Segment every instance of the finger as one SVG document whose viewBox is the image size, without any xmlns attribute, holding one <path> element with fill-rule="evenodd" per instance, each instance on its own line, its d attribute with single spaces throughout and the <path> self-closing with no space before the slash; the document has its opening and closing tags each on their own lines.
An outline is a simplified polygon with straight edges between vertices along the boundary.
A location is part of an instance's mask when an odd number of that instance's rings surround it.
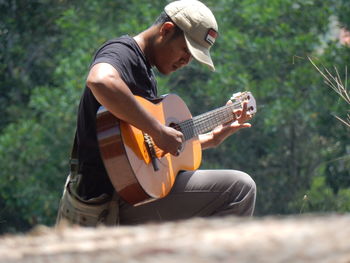
<svg viewBox="0 0 350 263">
<path fill-rule="evenodd" d="M 179 136 L 181 144 L 182 146 L 182 144 L 185 140 L 184 134 L 180 132 L 180 138 Z"/>
<path fill-rule="evenodd" d="M 181 152 L 180 148 L 179 150 L 178 148 L 177 150 L 171 153 L 171 154 L 175 156 L 179 156 Z"/>
<path fill-rule="evenodd" d="M 175 156 L 179 156 L 180 152 L 181 151 L 177 149 L 177 150 L 168 151 L 160 150 L 159 153 L 158 151 L 156 155 L 161 158 L 164 157 L 167 153 L 171 153 L 170 154 Z"/>
<path fill-rule="evenodd" d="M 174 129 L 175 131 L 175 133 L 177 141 L 181 142 L 181 144 L 184 140 L 184 136 L 183 133 L 178 130 Z"/>
<path fill-rule="evenodd" d="M 240 119 L 246 115 L 247 111 L 247 102 L 244 101 L 242 104 L 242 108 L 235 111 L 234 114 L 236 118 L 236 119 Z"/>
<path fill-rule="evenodd" d="M 238 129 L 245 128 L 250 128 L 252 125 L 249 123 L 239 123 L 235 122 L 231 124 L 230 128 Z"/>
<path fill-rule="evenodd" d="M 161 158 L 165 156 L 168 152 L 167 152 L 163 150 L 159 150 L 161 151 L 157 152 L 157 156 L 159 156 Z"/>
<path fill-rule="evenodd" d="M 240 127 L 245 128 L 250 128 L 252 125 L 249 123 L 244 123 L 240 125 L 242 126 Z"/>
<path fill-rule="evenodd" d="M 247 115 L 248 103 L 247 102 L 243 102 L 242 108 L 242 112 L 240 117 L 243 117 Z"/>
<path fill-rule="evenodd" d="M 250 120 L 253 117 L 252 114 L 250 114 L 247 108 L 247 104 L 245 103 L 242 113 L 237 119 L 239 123 L 243 123 Z"/>
</svg>

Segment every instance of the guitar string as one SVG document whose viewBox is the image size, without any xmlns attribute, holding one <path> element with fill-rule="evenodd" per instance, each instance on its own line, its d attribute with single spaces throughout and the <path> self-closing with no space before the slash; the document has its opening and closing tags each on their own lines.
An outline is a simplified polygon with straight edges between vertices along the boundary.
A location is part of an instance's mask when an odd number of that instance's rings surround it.
<svg viewBox="0 0 350 263">
<path fill-rule="evenodd" d="M 217 126 L 222 123 L 229 121 L 233 119 L 231 110 L 237 108 L 237 106 L 241 106 L 241 102 L 235 102 L 235 103 L 227 105 L 203 114 L 180 123 L 177 126 L 184 134 L 186 140 L 187 140 L 197 135 L 213 128 Z"/>
<path fill-rule="evenodd" d="M 228 121 L 232 119 L 233 119 L 232 116 L 231 109 L 241 103 L 234 103 L 236 104 L 232 104 L 224 106 L 218 109 L 212 111 L 208 113 L 200 115 L 192 119 L 187 120 L 181 123 L 180 122 L 180 126 L 183 130 L 186 140 L 187 139 L 193 138 L 192 137 L 217 126 L 221 123 Z M 194 128 L 197 128 L 196 131 L 194 131 Z M 187 131 L 190 130 L 190 132 Z"/>
<path fill-rule="evenodd" d="M 222 114 L 229 110 L 230 113 L 231 111 L 231 109 L 239 105 L 237 102 L 237 104 L 229 105 L 224 106 L 215 110 L 213 110 L 207 113 L 205 113 L 201 115 L 195 117 L 189 120 L 192 120 L 192 122 L 196 122 L 196 124 L 200 124 L 202 122 L 207 122 L 209 118 L 217 117 L 217 116 Z M 183 122 L 186 123 L 186 121 Z"/>
<path fill-rule="evenodd" d="M 223 107 L 213 111 L 203 114 L 193 118 L 193 121 L 197 123 L 195 124 L 202 122 L 207 122 L 209 118 L 216 118 L 221 115 L 228 112 L 232 112 L 231 111 L 232 106 L 230 105 L 226 106 L 223 106 Z"/>
<path fill-rule="evenodd" d="M 224 107 L 223 109 L 216 112 L 212 116 L 212 114 L 205 115 L 195 119 L 194 123 L 198 129 L 197 133 L 199 134 L 200 133 L 208 130 L 215 127 L 224 121 L 228 121 L 232 118 L 232 114 L 231 110 L 232 106 L 231 105 L 227 107 Z M 207 119 L 210 118 L 209 120 Z"/>
</svg>

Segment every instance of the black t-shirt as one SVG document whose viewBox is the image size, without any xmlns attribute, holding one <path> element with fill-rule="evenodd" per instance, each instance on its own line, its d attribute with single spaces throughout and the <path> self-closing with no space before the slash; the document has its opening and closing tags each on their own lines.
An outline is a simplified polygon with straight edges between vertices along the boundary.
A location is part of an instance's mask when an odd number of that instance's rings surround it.
<svg viewBox="0 0 350 263">
<path fill-rule="evenodd" d="M 79 158 L 79 171 L 82 175 L 82 186 L 79 190 L 83 198 L 90 198 L 98 196 L 104 193 L 111 194 L 114 189 L 109 179 L 101 158 L 99 150 L 96 132 L 96 114 L 101 104 L 97 101 L 89 88 L 86 86 L 79 105 L 77 128 L 78 160 Z M 122 36 L 122 37 L 110 40 L 97 50 L 90 68 L 94 65 L 100 63 L 109 63 L 118 71 L 122 79 L 128 86 L 134 95 L 138 95 L 148 99 L 156 98 L 157 94 L 157 86 L 154 74 L 151 67 L 143 53 L 133 38 L 129 36 Z"/>
</svg>

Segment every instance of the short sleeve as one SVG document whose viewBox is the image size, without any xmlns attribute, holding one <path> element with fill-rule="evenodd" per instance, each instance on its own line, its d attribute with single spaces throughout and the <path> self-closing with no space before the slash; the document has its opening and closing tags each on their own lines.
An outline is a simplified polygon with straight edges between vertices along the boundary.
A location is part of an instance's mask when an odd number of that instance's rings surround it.
<svg viewBox="0 0 350 263">
<path fill-rule="evenodd" d="M 123 44 L 116 42 L 112 42 L 102 47 L 96 54 L 94 60 L 91 65 L 90 68 L 99 63 L 107 63 L 113 66 L 119 73 L 124 81 L 127 83 L 129 79 L 128 72 L 127 74 L 127 69 L 131 68 L 131 63 L 130 59 L 132 55 L 130 49 L 131 48 L 129 48 Z"/>
</svg>

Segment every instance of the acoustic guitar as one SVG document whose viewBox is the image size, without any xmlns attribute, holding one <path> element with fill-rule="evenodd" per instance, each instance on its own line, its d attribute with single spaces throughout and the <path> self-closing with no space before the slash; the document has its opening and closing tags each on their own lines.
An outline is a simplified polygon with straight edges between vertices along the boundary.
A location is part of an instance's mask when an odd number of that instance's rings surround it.
<svg viewBox="0 0 350 263">
<path fill-rule="evenodd" d="M 162 156 L 162 152 L 154 143 L 150 136 L 137 128 L 117 118 L 102 106 L 97 113 L 97 135 L 101 156 L 108 175 L 115 189 L 123 199 L 133 205 L 137 205 L 164 197 L 168 194 L 172 187 L 179 170 L 196 170 L 201 164 L 201 146 L 197 135 L 209 132 L 218 126 L 236 119 L 235 112 L 242 108 L 243 101 L 247 101 L 248 107 L 248 113 L 252 114 L 256 113 L 256 101 L 250 92 L 235 93 L 231 98 L 232 103 L 213 110 L 195 117 L 192 116 L 184 101 L 178 95 L 170 94 L 154 101 L 149 101 L 140 97 L 135 96 L 139 103 L 162 123 L 182 132 L 185 139 L 178 156 L 174 156 L 168 153 Z"/>
</svg>

